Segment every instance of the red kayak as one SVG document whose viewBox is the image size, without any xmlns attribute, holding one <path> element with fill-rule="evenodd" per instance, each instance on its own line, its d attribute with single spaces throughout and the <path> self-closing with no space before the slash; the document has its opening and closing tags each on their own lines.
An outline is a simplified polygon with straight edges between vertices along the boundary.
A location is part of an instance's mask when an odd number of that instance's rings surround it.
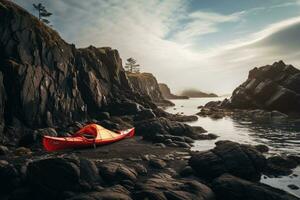
<svg viewBox="0 0 300 200">
<path fill-rule="evenodd" d="M 71 148 L 76 148 L 91 147 L 96 145 L 100 145 L 112 143 L 121 140 L 125 138 L 129 138 L 134 136 L 135 132 L 134 128 L 129 129 L 121 131 L 117 133 L 110 131 L 99 125 L 95 124 L 91 124 L 84 127 L 77 132 L 73 135 L 69 137 L 58 137 L 44 136 L 43 138 L 43 142 L 44 148 L 48 151 L 53 151 Z"/>
</svg>

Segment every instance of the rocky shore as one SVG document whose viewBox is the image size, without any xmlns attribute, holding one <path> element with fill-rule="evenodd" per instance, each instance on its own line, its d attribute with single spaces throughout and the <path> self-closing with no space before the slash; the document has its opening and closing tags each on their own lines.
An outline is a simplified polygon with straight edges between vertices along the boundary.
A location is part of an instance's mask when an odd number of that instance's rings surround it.
<svg viewBox="0 0 300 200">
<path fill-rule="evenodd" d="M 161 98 L 159 90 L 149 91 L 153 83 L 139 85 L 140 77 L 131 78 L 125 73 L 118 51 L 108 47 L 100 48 L 92 47 L 77 49 L 74 45 L 66 43 L 57 33 L 11 1 L 0 0 L 0 143 L 0 199 L 9 200 L 45 199 L 72 200 L 139 200 L 143 199 L 164 200 L 185 200 L 190 199 L 214 200 L 259 199 L 293 200 L 298 198 L 278 189 L 259 183 L 262 174 L 275 176 L 283 174 L 291 174 L 293 169 L 299 165 L 300 159 L 296 156 L 266 158 L 264 154 L 269 149 L 264 146 L 252 146 L 226 141 L 218 141 L 215 148 L 204 152 L 191 152 L 190 148 L 196 140 L 216 139 L 215 135 L 209 134 L 201 127 L 190 126 L 181 122 L 195 120 L 195 116 L 173 115 L 165 112 L 157 106 L 157 102 L 154 98 Z M 136 137 L 109 145 L 87 149 L 73 149 L 51 153 L 44 151 L 41 142 L 42 137 L 46 135 L 63 137 L 71 135 L 85 125 L 91 123 L 99 124 L 111 130 L 120 130 L 131 127 L 136 127 Z M 151 75 L 147 74 L 148 79 Z"/>
<path fill-rule="evenodd" d="M 164 98 L 169 99 L 189 99 L 189 97 L 188 96 L 184 96 L 174 95 L 171 91 L 167 84 L 161 83 L 159 83 L 159 88 Z"/>
</svg>

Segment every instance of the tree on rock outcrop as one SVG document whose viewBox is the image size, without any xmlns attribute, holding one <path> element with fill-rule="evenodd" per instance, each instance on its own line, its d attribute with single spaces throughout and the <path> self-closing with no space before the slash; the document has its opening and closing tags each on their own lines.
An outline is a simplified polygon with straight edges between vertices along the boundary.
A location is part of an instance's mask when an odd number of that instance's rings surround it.
<svg viewBox="0 0 300 200">
<path fill-rule="evenodd" d="M 135 59 L 131 57 L 132 58 L 128 58 L 126 63 L 125 65 L 125 69 L 130 72 L 132 73 L 136 73 L 140 72 L 140 66 Z"/>
<path fill-rule="evenodd" d="M 38 11 L 38 17 L 40 21 L 42 21 L 47 24 L 50 24 L 50 21 L 47 19 L 45 19 L 49 17 L 53 14 L 49 12 L 48 12 L 45 7 L 42 3 L 38 3 L 40 4 L 33 4 L 34 9 Z"/>
</svg>

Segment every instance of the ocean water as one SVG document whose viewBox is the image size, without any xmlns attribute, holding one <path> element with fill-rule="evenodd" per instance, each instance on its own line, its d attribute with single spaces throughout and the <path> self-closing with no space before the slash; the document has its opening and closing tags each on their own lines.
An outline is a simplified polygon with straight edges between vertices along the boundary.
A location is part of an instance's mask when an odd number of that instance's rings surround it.
<svg viewBox="0 0 300 200">
<path fill-rule="evenodd" d="M 199 151 L 207 150 L 212 148 L 215 146 L 215 142 L 219 140 L 229 140 L 247 144 L 266 144 L 270 149 L 269 155 L 274 155 L 278 154 L 283 155 L 300 155 L 300 121 L 276 121 L 256 122 L 249 120 L 240 120 L 227 117 L 220 119 L 214 119 L 207 117 L 198 117 L 198 121 L 186 123 L 193 126 L 201 126 L 209 132 L 207 133 L 213 133 L 219 136 L 216 140 L 208 140 L 196 141 L 192 150 Z M 186 100 L 171 100 L 176 106 L 166 108 L 167 112 L 175 114 L 177 113 L 187 115 L 193 115 L 200 111 L 197 107 L 205 104 L 210 101 L 224 100 L 224 98 L 194 98 Z M 300 166 L 293 171 L 296 175 L 273 178 L 262 177 L 261 182 L 265 183 L 274 187 L 283 189 L 299 197 L 300 197 L 300 190 L 292 190 L 287 187 L 290 183 L 300 187 Z"/>
</svg>

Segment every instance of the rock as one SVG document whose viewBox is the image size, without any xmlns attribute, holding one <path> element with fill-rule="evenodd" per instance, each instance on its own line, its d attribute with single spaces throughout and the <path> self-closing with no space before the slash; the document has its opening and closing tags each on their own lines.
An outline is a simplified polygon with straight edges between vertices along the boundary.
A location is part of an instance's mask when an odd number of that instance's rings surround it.
<svg viewBox="0 0 300 200">
<path fill-rule="evenodd" d="M 4 113 L 6 97 L 6 93 L 3 80 L 3 75 L 1 71 L 0 74 L 0 141 L 3 142 L 4 138 L 3 131 L 5 126 L 5 122 Z"/>
<path fill-rule="evenodd" d="M 156 158 L 152 159 L 149 161 L 149 165 L 154 168 L 158 169 L 162 169 L 166 167 L 167 163 L 164 161 L 160 159 L 154 159 Z"/>
<path fill-rule="evenodd" d="M 284 157 L 276 156 L 272 156 L 267 159 L 267 165 L 266 170 L 265 168 L 266 173 L 274 175 L 288 175 L 292 173 L 292 169 L 296 168 L 298 164 L 295 160 Z"/>
<path fill-rule="evenodd" d="M 212 188 L 216 195 L 217 199 L 228 200 L 237 200 L 241 199 L 246 200 L 264 200 L 268 199 L 285 200 L 294 200 L 298 199 L 298 198 L 288 193 L 278 189 L 273 188 L 267 185 L 259 183 L 255 183 L 235 177 L 231 175 L 225 174 L 212 181 Z"/>
<path fill-rule="evenodd" d="M 299 113 L 300 103 L 300 91 L 298 85 L 300 82 L 300 70 L 296 68 L 291 65 L 286 65 L 282 60 L 271 65 L 267 65 L 259 68 L 255 68 L 250 71 L 247 80 L 235 89 L 229 101 L 217 105 L 215 106 L 223 108 L 252 109 L 256 109 L 271 110 L 270 117 L 277 120 L 287 118 L 287 114 Z"/>
<path fill-rule="evenodd" d="M 137 114 L 134 119 L 137 121 L 149 119 L 152 119 L 156 117 L 156 116 L 151 109 L 145 109 L 141 111 L 137 113 Z"/>
<path fill-rule="evenodd" d="M 123 187 L 119 185 L 117 185 L 115 186 L 110 188 L 106 188 L 101 191 L 97 192 L 91 192 L 77 195 L 66 200 L 131 200 L 133 199 L 129 196 L 129 192 Z"/>
<path fill-rule="evenodd" d="M 36 129 L 38 130 L 32 131 L 22 136 L 19 141 L 19 146 L 25 147 L 29 147 L 33 145 L 36 145 L 40 147 L 43 136 L 48 136 L 57 137 L 58 135 L 55 129 L 50 127 L 51 128 Z"/>
<path fill-rule="evenodd" d="M 269 147 L 265 145 L 259 144 L 261 145 L 255 145 L 254 148 L 258 151 L 262 153 L 267 153 L 269 151 Z"/>
<path fill-rule="evenodd" d="M 6 194 L 10 192 L 19 186 L 20 182 L 20 180 L 18 172 L 14 166 L 6 161 L 2 160 L 0 160 L 0 188 L 1 194 Z"/>
<path fill-rule="evenodd" d="M 176 114 L 176 115 L 171 116 L 168 118 L 174 121 L 181 122 L 190 122 L 197 121 L 198 119 L 198 117 L 194 115 L 191 115 L 189 116 Z"/>
<path fill-rule="evenodd" d="M 244 145 L 229 141 L 218 141 L 215 148 L 211 150 L 207 151 L 194 153 L 189 161 L 189 165 L 193 168 L 197 175 L 203 178 L 210 179 L 215 178 L 225 173 L 229 173 L 236 176 L 246 179 L 251 180 L 259 180 L 261 173 L 267 165 L 267 162 L 264 156 L 253 147 L 246 145 Z"/>
<path fill-rule="evenodd" d="M 163 97 L 166 99 L 189 99 L 189 97 L 187 96 L 180 96 L 172 94 L 170 89 L 167 85 L 163 83 L 159 83 L 159 87 L 160 91 L 161 92 Z"/>
<path fill-rule="evenodd" d="M 193 175 L 194 174 L 194 170 L 189 166 L 187 166 L 180 171 L 180 175 L 183 177 L 187 177 Z"/>
<path fill-rule="evenodd" d="M 155 77 L 150 73 L 133 73 L 127 72 L 127 75 L 130 81 L 135 92 L 140 93 L 138 94 L 149 96 L 152 101 L 161 106 L 173 106 L 175 105 L 171 102 L 167 100 L 165 100 L 161 92 L 157 81 Z"/>
<path fill-rule="evenodd" d="M 122 66 L 122 61 L 118 51 L 108 47 L 98 48 L 91 46 L 86 48 L 76 49 L 75 45 L 69 44 L 62 39 L 57 32 L 50 27 L 42 23 L 28 12 L 11 1 L 2 1 L 0 8 L 1 17 L 0 22 L 0 38 L 1 53 L 0 57 L 2 69 L 0 75 L 0 140 L 13 141 L 7 137 L 11 134 L 17 141 L 27 133 L 24 129 L 29 130 L 47 127 L 63 127 L 73 122 L 81 122 L 90 119 L 108 119 L 107 113 L 118 115 L 129 115 L 138 113 L 144 107 L 153 109 L 157 108 L 150 99 L 138 94 L 134 91 Z M 16 127 L 15 121 L 19 121 L 23 126 L 21 131 L 14 131 L 2 134 L 5 120 L 5 127 L 12 127 L 13 131 Z M 6 112 L 4 117 L 4 108 Z"/>
<path fill-rule="evenodd" d="M 137 135 L 138 133 L 142 134 L 143 138 L 146 140 L 154 141 L 153 140 L 157 139 L 156 135 L 165 135 L 182 136 L 186 136 L 191 138 L 196 139 L 201 137 L 204 130 L 199 128 L 199 127 L 195 128 L 185 124 L 173 121 L 170 120 L 166 118 L 160 117 L 161 118 L 157 118 L 150 120 L 139 122 L 135 124 L 136 131 Z"/>
<path fill-rule="evenodd" d="M 136 181 L 138 173 L 135 170 L 135 169 L 129 167 L 124 164 L 112 162 L 108 163 L 103 163 L 99 165 L 98 166 L 99 171 L 100 175 L 106 182 L 111 184 L 114 183 L 118 183 L 123 180 L 127 180 Z"/>
<path fill-rule="evenodd" d="M 176 141 L 174 142 L 177 146 L 185 148 L 191 148 L 191 144 L 190 146 L 189 144 L 185 142 Z"/>
<path fill-rule="evenodd" d="M 190 89 L 186 89 L 188 90 L 184 90 L 181 94 L 183 96 L 187 96 L 191 98 L 196 98 L 211 97 L 219 97 L 216 94 L 212 93 L 205 93 L 198 90 Z"/>
<path fill-rule="evenodd" d="M 110 114 L 107 112 L 101 112 L 100 114 L 99 112 L 98 119 L 101 120 L 109 120 L 110 118 Z"/>
<path fill-rule="evenodd" d="M 79 191 L 82 187 L 84 188 L 89 187 L 95 184 L 99 181 L 99 176 L 98 171 L 94 164 L 90 161 L 84 159 L 80 159 L 76 157 L 66 157 L 62 158 L 59 157 L 55 158 L 50 158 L 34 161 L 29 163 L 27 171 L 27 178 L 30 185 L 34 188 L 38 195 L 42 195 L 46 193 L 50 198 L 54 198 L 61 194 L 65 191 Z"/>
<path fill-rule="evenodd" d="M 165 144 L 161 143 L 155 143 L 154 146 L 161 147 L 161 148 L 165 148 L 167 146 Z"/>
<path fill-rule="evenodd" d="M 135 170 L 139 175 L 143 175 L 147 174 L 147 170 L 144 166 L 144 165 L 138 163 L 133 166 L 133 167 Z"/>
<path fill-rule="evenodd" d="M 17 148 L 14 152 L 15 155 L 20 156 L 25 156 L 33 154 L 32 153 L 32 151 L 28 148 L 22 147 L 18 147 L 20 148 Z"/>
<path fill-rule="evenodd" d="M 185 200 L 189 199 L 194 200 L 213 200 L 215 199 L 213 191 L 207 186 L 199 182 L 191 180 L 177 180 L 173 179 L 170 175 L 161 173 L 160 174 L 156 174 L 151 178 L 144 182 L 138 183 L 134 191 L 134 199 L 156 199 L 163 200 L 172 199 Z"/>
<path fill-rule="evenodd" d="M 9 152 L 9 150 L 6 146 L 0 145 L 0 156 L 5 155 L 7 155 Z"/>
<path fill-rule="evenodd" d="M 292 190 L 299 190 L 299 187 L 293 184 L 291 184 L 287 186 Z"/>
</svg>

